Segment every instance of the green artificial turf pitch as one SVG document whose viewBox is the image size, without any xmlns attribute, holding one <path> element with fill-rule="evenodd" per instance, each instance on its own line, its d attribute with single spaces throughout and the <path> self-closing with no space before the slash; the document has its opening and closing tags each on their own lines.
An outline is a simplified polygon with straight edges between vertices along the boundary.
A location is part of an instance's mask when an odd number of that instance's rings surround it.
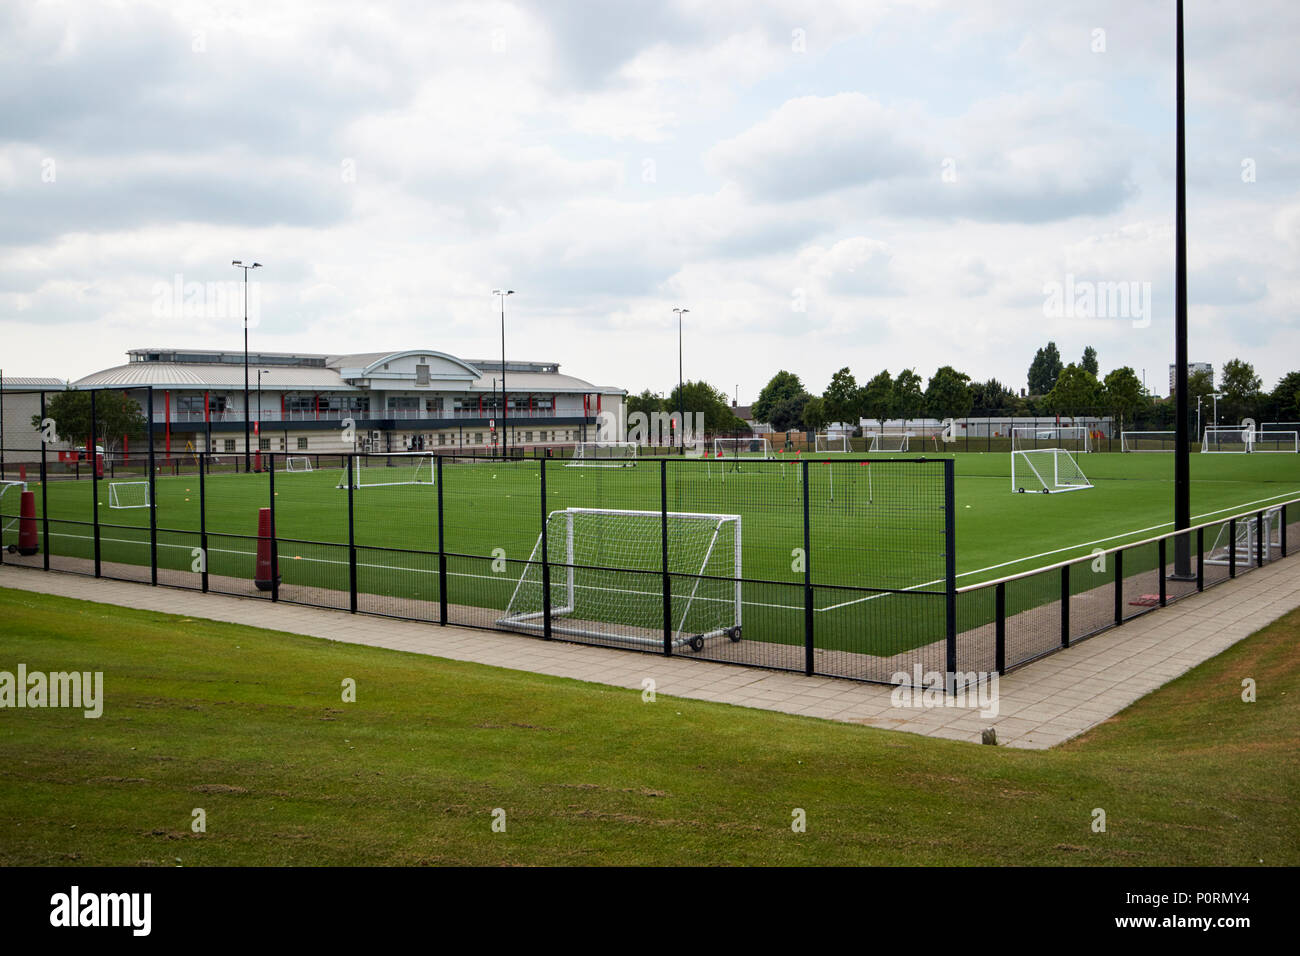
<svg viewBox="0 0 1300 956">
<path fill-rule="evenodd" d="M 804 555 L 803 486 L 796 463 L 669 461 L 662 489 L 659 461 L 642 459 L 635 467 L 569 467 L 556 459 L 546 463 L 547 506 L 541 505 L 541 461 L 444 460 L 442 483 L 356 488 L 352 495 L 359 592 L 399 599 L 438 603 L 438 499 L 441 492 L 450 604 L 503 611 L 538 539 L 544 513 L 574 507 L 658 511 L 665 496 L 669 511 L 739 515 L 742 520 L 742 576 L 749 581 L 742 589 L 746 639 L 798 644 L 803 638 L 803 563 L 810 563 L 819 632 L 827 646 L 872 651 L 852 644 L 862 634 L 891 633 L 891 653 L 941 636 L 944 558 L 942 467 L 935 456 L 872 456 L 871 464 L 829 454 L 809 461 L 809 551 Z M 956 454 L 956 559 L 959 586 L 989 580 L 1171 530 L 1173 455 L 1100 453 L 1076 456 L 1093 489 L 1053 495 L 1012 493 L 1008 453 Z M 282 472 L 283 456 L 278 456 L 274 495 L 282 582 L 344 592 L 348 590 L 348 494 L 337 466 L 299 474 Z M 109 509 L 109 479 L 96 483 L 53 479 L 47 489 L 53 555 L 92 556 L 92 493 L 97 490 L 102 561 L 147 566 L 149 509 Z M 1192 507 L 1194 524 L 1300 497 L 1300 455 L 1193 455 Z M 258 511 L 271 501 L 269 475 L 212 474 L 205 481 L 209 573 L 246 581 L 253 577 Z M 159 566 L 184 571 L 192 568 L 200 524 L 198 475 L 156 478 Z M 655 535 L 618 549 L 635 570 L 602 578 L 603 586 L 645 596 L 660 594 L 660 543 Z M 412 462 L 393 458 L 395 467 L 369 467 L 370 480 L 405 476 Z M 670 533 L 670 570 L 683 576 L 699 571 L 680 559 Z M 1156 561 L 1152 550 L 1125 565 L 1130 573 Z"/>
</svg>

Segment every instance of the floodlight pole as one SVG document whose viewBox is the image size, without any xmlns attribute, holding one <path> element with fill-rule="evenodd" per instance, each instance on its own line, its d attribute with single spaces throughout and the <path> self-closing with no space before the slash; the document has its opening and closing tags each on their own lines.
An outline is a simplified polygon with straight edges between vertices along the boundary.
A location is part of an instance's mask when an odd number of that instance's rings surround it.
<svg viewBox="0 0 1300 956">
<path fill-rule="evenodd" d="M 679 323 L 679 377 L 678 410 L 679 414 L 678 427 L 679 436 L 683 456 L 685 452 L 684 386 L 683 375 L 683 332 L 682 321 L 684 314 L 688 313 L 690 309 L 678 308 L 672 310 L 678 315 Z"/>
<path fill-rule="evenodd" d="M 1190 461 L 1188 379 L 1188 332 L 1187 309 L 1185 107 L 1183 0 L 1176 0 L 1176 187 L 1175 260 L 1175 408 L 1176 418 L 1174 504 L 1174 531 L 1182 531 L 1191 527 L 1190 500 Z M 1174 538 L 1174 578 L 1185 580 L 1192 578 L 1189 534 Z"/>
<path fill-rule="evenodd" d="M 261 263 L 255 262 L 247 266 L 243 265 L 242 260 L 233 260 L 232 265 L 243 270 L 244 276 L 244 387 L 243 394 L 245 434 L 245 473 L 251 472 L 249 378 L 248 325 L 248 274 L 251 269 L 262 267 Z"/>
<path fill-rule="evenodd" d="M 501 372 L 502 402 L 501 458 L 506 458 L 508 434 L 508 400 L 506 390 L 506 364 L 504 310 L 504 298 L 515 293 L 514 290 L 493 290 L 493 294 L 499 297 L 501 312 L 501 344 L 502 366 Z"/>
</svg>

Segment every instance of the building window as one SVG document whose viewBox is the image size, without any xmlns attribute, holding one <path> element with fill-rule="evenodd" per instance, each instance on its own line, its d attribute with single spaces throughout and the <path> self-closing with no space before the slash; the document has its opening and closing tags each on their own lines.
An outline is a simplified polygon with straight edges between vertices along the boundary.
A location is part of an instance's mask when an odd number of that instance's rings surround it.
<svg viewBox="0 0 1300 956">
<path fill-rule="evenodd" d="M 259 449 L 263 451 L 270 451 L 270 445 L 271 439 L 267 437 L 261 437 L 259 440 Z"/>
<path fill-rule="evenodd" d="M 473 444 L 479 445 L 483 444 L 483 432 L 474 432 Z"/>
<path fill-rule="evenodd" d="M 233 453 L 235 450 L 235 439 L 224 439 L 224 451 L 228 453 Z"/>
<path fill-rule="evenodd" d="M 441 447 L 446 444 L 446 433 L 439 432 L 438 435 L 438 443 Z"/>
<path fill-rule="evenodd" d="M 296 440 L 297 444 L 296 445 L 297 450 L 304 451 L 308 449 L 308 438 L 305 436 L 299 436 Z"/>
<path fill-rule="evenodd" d="M 426 364 L 416 364 L 416 384 L 427 386 L 430 382 L 430 377 L 429 366 Z"/>
</svg>

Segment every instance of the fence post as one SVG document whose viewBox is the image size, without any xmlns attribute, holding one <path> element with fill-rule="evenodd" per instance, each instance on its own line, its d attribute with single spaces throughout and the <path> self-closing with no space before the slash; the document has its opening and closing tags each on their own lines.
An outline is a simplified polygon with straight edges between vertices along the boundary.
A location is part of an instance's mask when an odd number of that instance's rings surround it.
<svg viewBox="0 0 1300 956">
<path fill-rule="evenodd" d="M 815 671 L 814 653 L 815 643 L 814 616 L 814 596 L 811 579 L 811 549 L 808 460 L 804 459 L 800 463 L 803 486 L 804 577 L 805 631 L 805 673 L 811 676 Z"/>
<path fill-rule="evenodd" d="M 43 424 L 40 430 L 40 529 L 42 529 L 43 547 L 43 562 L 45 570 L 49 571 L 49 475 L 48 468 L 45 464 L 45 429 Z M 40 419 L 44 424 L 45 416 L 45 395 L 43 391 L 40 395 Z M 1286 523 L 1281 526 L 1286 529 Z"/>
<path fill-rule="evenodd" d="M 1264 563 L 1263 552 L 1264 554 L 1264 536 L 1267 531 L 1264 519 L 1264 511 L 1258 511 L 1256 518 L 1256 567 L 1262 567 Z"/>
<path fill-rule="evenodd" d="M 1158 543 L 1159 579 L 1159 607 L 1167 607 L 1167 570 L 1166 566 L 1167 556 L 1167 538 L 1161 538 Z"/>
<path fill-rule="evenodd" d="M 95 391 L 91 389 L 90 398 L 90 435 L 89 440 L 90 446 L 87 450 L 90 466 L 92 497 L 93 553 L 94 576 L 98 579 L 101 575 L 101 543 L 97 491 L 98 462 L 95 456 L 97 442 L 95 437 L 96 425 L 96 412 Z"/>
<path fill-rule="evenodd" d="M 672 606 L 671 577 L 669 569 L 669 555 L 667 521 L 667 459 L 661 457 L 659 462 L 661 509 L 661 562 L 662 576 L 661 581 L 663 612 L 663 648 L 665 656 L 672 656 Z"/>
<path fill-rule="evenodd" d="M 437 476 L 436 480 L 438 549 L 439 565 L 439 623 L 445 626 L 448 622 L 447 573 L 447 563 L 445 547 L 444 526 L 443 489 L 444 480 L 443 457 L 440 453 L 436 458 L 437 468 Z"/>
<path fill-rule="evenodd" d="M 1060 643 L 1062 648 L 1069 648 L 1070 642 L 1070 565 L 1066 564 L 1061 567 L 1061 607 L 1060 611 L 1061 637 Z"/>
<path fill-rule="evenodd" d="M 1204 527 L 1198 527 L 1196 542 L 1197 546 L 1196 569 L 1196 583 L 1197 591 L 1200 592 L 1204 590 Z"/>
<path fill-rule="evenodd" d="M 153 405 L 152 401 L 153 393 L 151 385 L 148 392 L 149 402 L 148 427 L 148 458 L 149 470 L 148 487 L 149 491 L 150 547 L 151 584 L 156 586 L 158 578 L 157 543 L 157 520 L 156 473 L 152 427 Z M 204 564 L 206 568 L 206 549 L 204 555 Z"/>
<path fill-rule="evenodd" d="M 955 534 L 956 509 L 955 494 L 955 459 L 946 457 L 943 461 L 945 529 L 945 629 L 946 633 L 945 652 L 945 688 L 947 693 L 955 693 L 957 657 L 956 539 Z"/>
<path fill-rule="evenodd" d="M 1114 625 L 1122 625 L 1124 620 L 1123 613 L 1123 549 L 1116 551 L 1114 555 L 1114 595 L 1113 599 L 1114 611 Z"/>
<path fill-rule="evenodd" d="M 1236 517 L 1229 519 L 1229 578 L 1232 579 L 1236 577 Z"/>
<path fill-rule="evenodd" d="M 1282 504 L 1280 514 L 1280 552 L 1283 558 L 1287 556 L 1287 504 Z"/>
<path fill-rule="evenodd" d="M 543 599 L 543 639 L 548 640 L 552 639 L 552 611 L 550 585 L 550 573 L 548 547 L 546 470 L 544 458 L 539 461 L 540 471 L 541 545 L 541 568 Z"/>
<path fill-rule="evenodd" d="M 995 668 L 999 675 L 1005 673 L 1006 613 L 1006 603 L 1005 582 L 999 582 L 995 587 Z"/>
<path fill-rule="evenodd" d="M 276 526 L 275 481 L 274 455 L 268 454 L 267 459 L 269 466 L 268 470 L 269 494 L 270 539 L 269 543 L 271 563 L 272 602 L 278 602 L 280 579 L 278 564 L 278 546 Z"/>
<path fill-rule="evenodd" d="M 348 532 L 349 595 L 350 599 L 350 613 L 357 613 L 358 606 L 357 554 L 355 540 L 354 490 L 355 480 L 355 464 L 352 456 L 347 456 L 345 460 L 344 472 L 346 476 L 345 481 L 347 489 Z"/>
<path fill-rule="evenodd" d="M 206 454 L 198 455 L 199 465 L 200 549 L 202 557 L 201 574 L 201 591 L 207 594 L 209 587 L 208 554 L 209 554 L 206 521 L 206 482 L 207 460 Z"/>
</svg>

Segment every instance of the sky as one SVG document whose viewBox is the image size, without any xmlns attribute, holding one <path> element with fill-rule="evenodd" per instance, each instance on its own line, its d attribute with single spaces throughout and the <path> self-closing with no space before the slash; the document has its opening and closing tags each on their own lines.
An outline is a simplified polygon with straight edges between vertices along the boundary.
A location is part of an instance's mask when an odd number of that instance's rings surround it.
<svg viewBox="0 0 1300 956">
<path fill-rule="evenodd" d="M 473 360 L 501 353 L 497 287 L 516 290 L 505 305 L 508 358 L 558 362 L 566 373 L 633 391 L 669 392 L 678 375 L 678 308 L 683 308 L 683 370 L 748 404 L 777 369 L 793 370 L 815 394 L 845 365 L 863 382 L 882 369 L 930 375 L 943 364 L 1020 389 L 1036 349 L 1053 340 L 1067 362 L 1096 347 L 1103 372 L 1128 364 L 1164 395 L 1174 346 L 1174 0 L 915 2 L 736 0 L 581 2 L 13 2 L 0 6 L 0 360 L 6 374 L 75 378 L 122 362 L 131 347 L 242 348 L 243 303 L 237 259 L 265 264 L 249 277 L 252 349 L 334 353 L 429 347 Z M 1190 359 L 1221 365 L 1236 356 L 1252 363 L 1268 387 L 1300 364 L 1300 11 L 1294 0 L 1191 1 L 1186 18 Z"/>
</svg>

